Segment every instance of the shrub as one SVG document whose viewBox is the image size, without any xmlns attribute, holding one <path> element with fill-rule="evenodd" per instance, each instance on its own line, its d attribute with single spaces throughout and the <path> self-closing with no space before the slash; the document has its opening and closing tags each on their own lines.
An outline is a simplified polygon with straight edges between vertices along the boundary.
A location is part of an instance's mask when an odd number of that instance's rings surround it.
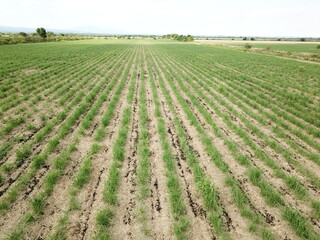
<svg viewBox="0 0 320 240">
<path fill-rule="evenodd" d="M 20 32 L 18 35 L 25 37 L 27 37 L 27 34 L 24 32 Z"/>
<path fill-rule="evenodd" d="M 246 43 L 244 47 L 246 48 L 244 49 L 251 49 L 252 47 L 252 45 L 251 45 L 247 43 L 247 45 Z"/>
</svg>

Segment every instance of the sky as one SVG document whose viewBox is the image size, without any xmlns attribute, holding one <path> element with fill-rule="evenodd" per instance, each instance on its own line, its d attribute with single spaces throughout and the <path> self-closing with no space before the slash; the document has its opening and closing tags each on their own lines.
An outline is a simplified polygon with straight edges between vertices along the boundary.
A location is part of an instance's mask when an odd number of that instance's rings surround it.
<svg viewBox="0 0 320 240">
<path fill-rule="evenodd" d="M 172 33 L 211 36 L 251 36 L 280 37 L 320 37 L 320 0 L 210 0 L 90 0 L 0 0 L 0 26 L 24 27 L 74 30 L 88 32 L 95 32 L 127 34 L 165 34 Z"/>
</svg>

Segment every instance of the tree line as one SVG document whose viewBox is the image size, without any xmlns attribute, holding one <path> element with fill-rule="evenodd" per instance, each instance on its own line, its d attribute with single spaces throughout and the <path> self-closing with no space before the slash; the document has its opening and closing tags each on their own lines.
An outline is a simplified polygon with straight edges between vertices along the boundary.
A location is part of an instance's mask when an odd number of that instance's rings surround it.
<svg viewBox="0 0 320 240">
<path fill-rule="evenodd" d="M 23 43 L 28 43 L 45 42 L 68 41 L 77 40 L 92 39 L 92 36 L 90 36 L 79 34 L 56 34 L 52 32 L 48 31 L 44 28 L 40 27 L 41 28 L 37 28 L 35 33 L 32 33 L 28 34 L 24 32 L 14 33 L 0 33 L 0 45 L 14 44 Z"/>
<path fill-rule="evenodd" d="M 169 39 L 185 42 L 190 42 L 194 40 L 193 36 L 189 35 L 185 35 L 171 34 L 166 34 L 168 35 L 163 35 L 164 40 L 165 39 Z"/>
</svg>

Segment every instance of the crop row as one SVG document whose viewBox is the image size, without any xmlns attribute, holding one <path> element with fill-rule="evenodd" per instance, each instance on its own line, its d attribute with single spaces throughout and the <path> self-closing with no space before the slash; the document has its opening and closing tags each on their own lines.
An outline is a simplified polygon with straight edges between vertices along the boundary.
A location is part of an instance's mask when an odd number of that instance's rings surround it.
<svg viewBox="0 0 320 240">
<path fill-rule="evenodd" d="M 268 185 L 267 181 L 263 180 L 260 170 L 256 168 L 252 168 L 247 171 L 249 178 L 255 186 L 258 186 L 261 190 L 262 197 L 265 197 L 268 204 L 284 205 L 283 201 L 277 191 L 274 191 L 274 186 Z M 197 98 L 191 94 L 185 83 L 182 83 L 182 79 L 177 75 L 175 74 L 173 69 L 170 70 L 170 66 L 165 66 L 168 70 L 166 78 L 172 81 L 174 78 L 174 81 L 179 83 L 181 87 L 181 91 L 187 94 L 193 106 L 197 108 L 212 127 L 217 136 L 222 135 L 219 131 L 214 121 L 210 112 L 208 112 Z M 290 218 L 290 216 L 299 213 L 287 207 L 283 209 L 283 214 L 300 236 L 305 234 L 308 236 L 313 236 L 309 227 L 301 227 L 299 231 L 295 226 L 300 224 L 294 221 L 301 219 L 302 222 L 309 226 L 306 220 L 301 217 L 294 219 Z M 287 178 L 286 183 L 300 194 L 305 194 L 305 190 L 295 177 L 286 177 L 285 173 L 281 171 L 279 167 L 276 167 L 275 162 L 272 162 L 274 168 L 278 170 L 277 174 L 282 177 Z M 245 138 L 247 144 L 257 150 L 256 155 L 262 160 L 272 161 L 260 148 L 256 146 L 248 136 L 246 136 L 246 132 L 242 131 L 235 130 L 235 132 L 240 134 L 239 136 Z M 191 90 L 198 94 L 200 98 L 210 106 L 212 106 L 213 102 L 207 98 L 203 92 L 197 86 L 193 85 Z M 213 152 L 212 156 L 218 167 L 223 171 L 228 171 L 225 163 L 218 161 L 218 155 Z M 231 152 L 237 153 L 237 144 L 229 141 L 227 145 L 230 149 Z M 251 166 L 247 161 L 245 156 L 235 154 L 235 157 L 239 156 L 239 161 L 244 165 Z M 229 116 L 222 117 L 231 129 L 237 127 L 230 120 Z M 183 80 L 190 84 L 193 82 L 184 75 Z M 209 144 L 207 149 L 211 149 L 213 148 L 212 144 L 208 141 L 203 144 Z M 176 95 L 178 95 L 178 91 L 175 89 L 174 85 L 170 84 Z M 186 105 L 186 102 L 181 97 L 180 102 L 181 105 Z M 218 108 L 213 108 L 218 115 L 223 113 L 218 111 Z M 318 205 L 315 201 L 314 206 Z M 196 124 L 193 121 L 192 125 Z M 290 212 L 290 215 L 285 213 Z M 258 178 L 255 177 L 257 173 Z M 160 54 L 154 54 L 158 56 Z M 166 63 L 168 61 L 162 61 Z"/>
</svg>

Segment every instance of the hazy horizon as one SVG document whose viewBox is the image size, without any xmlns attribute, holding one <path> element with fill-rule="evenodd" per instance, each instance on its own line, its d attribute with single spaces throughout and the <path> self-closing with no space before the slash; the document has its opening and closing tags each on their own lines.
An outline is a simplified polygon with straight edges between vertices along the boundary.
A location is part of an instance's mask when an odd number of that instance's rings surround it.
<svg viewBox="0 0 320 240">
<path fill-rule="evenodd" d="M 93 33 L 128 34 L 150 34 L 161 35 L 170 33 L 187 34 L 202 36 L 249 36 L 272 37 L 320 37 L 320 31 L 317 25 L 320 21 L 320 1 L 312 0 L 303 3 L 297 0 L 290 1 L 286 0 L 280 2 L 273 0 L 268 1 L 250 0 L 240 1 L 230 0 L 222 2 L 205 0 L 139 0 L 135 1 L 121 0 L 116 2 L 97 0 L 58 0 L 54 1 L 46 0 L 13 0 L 9 2 L 0 0 L 0 25 L 4 26 L 32 28 L 41 27 L 52 29 L 66 30 Z"/>
</svg>

